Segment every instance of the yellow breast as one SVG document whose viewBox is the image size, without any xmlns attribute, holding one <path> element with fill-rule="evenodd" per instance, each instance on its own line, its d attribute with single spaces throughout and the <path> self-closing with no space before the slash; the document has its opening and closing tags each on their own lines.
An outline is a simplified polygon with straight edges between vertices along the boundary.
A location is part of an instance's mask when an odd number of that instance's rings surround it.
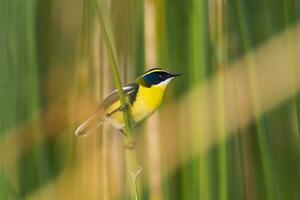
<svg viewBox="0 0 300 200">
<path fill-rule="evenodd" d="M 138 122 L 139 121 L 152 114 L 159 106 L 161 102 L 164 93 L 165 87 L 153 86 L 150 88 L 140 86 L 136 99 L 136 100 L 132 106 L 131 111 L 132 116 L 134 120 Z"/>
<path fill-rule="evenodd" d="M 137 123 L 138 122 L 149 116 L 154 113 L 154 112 L 159 106 L 162 100 L 163 95 L 166 87 L 164 86 L 153 86 L 149 88 L 142 86 L 140 86 L 137 94 L 135 102 L 130 107 L 130 111 L 132 119 Z M 106 120 L 111 123 L 115 128 L 120 129 L 124 127 L 123 115 L 122 112 L 116 112 L 110 116 L 111 117 Z M 111 106 L 110 106 L 108 110 L 112 110 L 116 109 L 120 106 L 120 102 L 118 101 Z"/>
</svg>

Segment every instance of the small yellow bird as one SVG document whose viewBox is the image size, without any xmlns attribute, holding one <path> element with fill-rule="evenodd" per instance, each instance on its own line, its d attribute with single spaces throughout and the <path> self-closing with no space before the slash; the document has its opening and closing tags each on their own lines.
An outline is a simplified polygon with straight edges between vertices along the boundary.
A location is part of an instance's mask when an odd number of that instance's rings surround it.
<svg viewBox="0 0 300 200">
<path fill-rule="evenodd" d="M 124 123 L 123 114 L 124 109 L 129 109 L 130 114 L 132 119 L 132 125 L 134 125 L 153 114 L 156 111 L 160 104 L 166 88 L 170 81 L 175 77 L 181 75 L 168 72 L 159 68 L 154 68 L 145 72 L 132 83 L 127 85 L 123 86 L 123 90 L 125 97 L 126 102 L 127 102 L 125 107 L 121 107 L 121 104 L 119 98 L 118 91 L 116 90 L 110 93 L 102 102 L 98 107 L 94 115 L 93 115 L 78 127 L 74 133 L 78 136 L 84 136 L 101 126 L 103 122 L 108 122 L 115 128 L 123 132 L 124 127 Z"/>
</svg>

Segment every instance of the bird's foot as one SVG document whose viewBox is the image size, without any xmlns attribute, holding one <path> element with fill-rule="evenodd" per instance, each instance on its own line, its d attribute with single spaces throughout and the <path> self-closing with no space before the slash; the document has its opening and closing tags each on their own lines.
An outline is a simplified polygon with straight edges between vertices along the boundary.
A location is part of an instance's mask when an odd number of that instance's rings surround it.
<svg viewBox="0 0 300 200">
<path fill-rule="evenodd" d="M 119 110 L 123 112 L 126 111 L 130 110 L 129 109 L 129 103 L 125 103 L 125 105 L 120 107 Z"/>
</svg>

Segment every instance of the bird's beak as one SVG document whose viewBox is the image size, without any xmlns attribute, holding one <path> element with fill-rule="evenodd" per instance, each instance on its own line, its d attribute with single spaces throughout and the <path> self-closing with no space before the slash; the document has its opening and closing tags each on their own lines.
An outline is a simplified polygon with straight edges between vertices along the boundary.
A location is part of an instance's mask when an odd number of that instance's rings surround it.
<svg viewBox="0 0 300 200">
<path fill-rule="evenodd" d="M 176 74 L 171 74 L 171 77 L 175 77 L 180 76 L 183 74 L 178 74 L 180 73 Z"/>
</svg>

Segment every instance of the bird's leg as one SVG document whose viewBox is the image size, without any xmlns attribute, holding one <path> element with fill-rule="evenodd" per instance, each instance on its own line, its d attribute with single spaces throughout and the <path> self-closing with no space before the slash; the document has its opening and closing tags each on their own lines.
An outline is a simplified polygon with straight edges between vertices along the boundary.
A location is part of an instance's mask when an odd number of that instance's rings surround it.
<svg viewBox="0 0 300 200">
<path fill-rule="evenodd" d="M 128 111 L 130 105 L 127 101 L 124 106 L 122 106 L 117 110 L 123 111 L 121 112 Z"/>
<path fill-rule="evenodd" d="M 128 144 L 124 144 L 126 145 L 124 146 L 126 149 L 133 150 L 136 148 L 136 145 L 134 141 Z M 122 106 L 117 110 L 124 112 L 129 110 L 130 106 L 130 105 L 127 101 L 124 106 Z M 126 132 L 122 129 L 120 129 L 120 131 L 126 138 L 127 136 Z"/>
</svg>

